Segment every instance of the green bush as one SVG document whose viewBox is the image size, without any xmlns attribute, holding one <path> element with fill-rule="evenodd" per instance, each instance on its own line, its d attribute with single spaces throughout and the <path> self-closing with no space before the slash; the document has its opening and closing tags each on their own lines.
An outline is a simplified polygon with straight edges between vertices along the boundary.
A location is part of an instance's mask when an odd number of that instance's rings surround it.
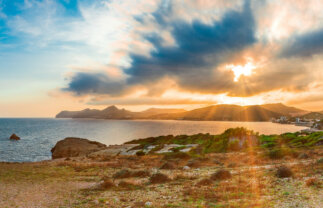
<svg viewBox="0 0 323 208">
<path fill-rule="evenodd" d="M 137 151 L 136 154 L 138 156 L 144 156 L 145 155 L 145 151 L 144 153 L 141 149 L 141 151 Z"/>
<path fill-rule="evenodd" d="M 277 148 L 269 150 L 267 154 L 270 159 L 279 159 L 283 158 L 284 155 L 282 150 L 280 148 Z"/>
</svg>

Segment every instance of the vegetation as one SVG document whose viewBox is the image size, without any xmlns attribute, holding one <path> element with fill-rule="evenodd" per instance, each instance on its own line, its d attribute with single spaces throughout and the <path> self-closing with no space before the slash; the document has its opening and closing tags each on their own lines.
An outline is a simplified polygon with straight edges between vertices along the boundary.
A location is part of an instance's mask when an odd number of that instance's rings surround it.
<svg viewBox="0 0 323 208">
<path fill-rule="evenodd" d="M 170 158 L 179 158 L 200 155 L 198 156 L 209 153 L 216 153 L 238 151 L 246 151 L 252 149 L 259 149 L 265 150 L 267 156 L 273 159 L 279 159 L 286 155 L 297 156 L 297 148 L 308 148 L 316 145 L 323 141 L 323 132 L 316 132 L 307 134 L 298 132 L 294 133 L 287 133 L 279 135 L 260 135 L 257 133 L 242 127 L 231 128 L 218 135 L 203 134 L 187 135 L 179 135 L 175 136 L 171 135 L 145 138 L 146 139 L 139 139 L 128 142 L 128 144 L 140 144 L 133 149 L 147 147 L 151 145 L 156 146 L 148 153 L 151 154 L 161 149 L 166 145 L 173 144 L 181 145 L 198 144 L 198 146 L 194 148 L 187 154 L 179 151 L 185 148 L 185 146 L 180 146 L 172 149 L 174 153 L 167 153 L 165 157 Z"/>
</svg>

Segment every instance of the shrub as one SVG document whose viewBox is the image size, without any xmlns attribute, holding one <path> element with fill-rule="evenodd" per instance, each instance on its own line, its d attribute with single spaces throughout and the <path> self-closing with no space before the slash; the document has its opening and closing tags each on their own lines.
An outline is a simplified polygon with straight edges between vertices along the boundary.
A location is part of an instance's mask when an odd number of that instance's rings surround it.
<svg viewBox="0 0 323 208">
<path fill-rule="evenodd" d="M 186 165 L 187 166 L 191 168 L 195 168 L 200 167 L 200 161 L 199 161 L 196 159 L 192 159 L 188 161 Z"/>
<path fill-rule="evenodd" d="M 176 159 L 188 159 L 192 157 L 187 153 L 183 152 L 170 152 L 172 153 L 167 153 L 165 154 L 163 159 L 165 160 Z"/>
<path fill-rule="evenodd" d="M 277 148 L 269 150 L 269 152 L 267 154 L 270 159 L 279 159 L 283 158 L 284 154 L 283 156 L 283 151 L 280 149 Z"/>
<path fill-rule="evenodd" d="M 157 173 L 155 174 L 154 174 L 151 176 L 149 181 L 151 182 L 149 183 L 155 184 L 160 183 L 164 183 L 170 181 L 170 178 L 166 175 L 161 173 Z"/>
<path fill-rule="evenodd" d="M 213 184 L 213 181 L 211 179 L 205 178 L 206 179 L 202 179 L 198 182 L 197 182 L 196 186 L 207 186 Z"/>
<path fill-rule="evenodd" d="M 219 170 L 213 174 L 211 175 L 210 179 L 213 180 L 221 180 L 230 179 L 232 177 L 230 172 L 227 170 L 221 169 Z"/>
<path fill-rule="evenodd" d="M 149 171 L 145 170 L 138 170 L 140 171 L 135 171 L 131 173 L 131 176 L 134 177 L 141 177 L 141 178 L 150 176 L 151 175 Z"/>
<path fill-rule="evenodd" d="M 132 177 L 132 175 L 131 171 L 130 171 L 126 169 L 123 169 L 119 171 L 114 174 L 113 177 L 114 178 L 120 179 L 121 178 L 127 178 Z"/>
<path fill-rule="evenodd" d="M 304 153 L 303 153 L 299 155 L 298 158 L 299 159 L 308 159 L 309 158 L 308 154 Z"/>
<path fill-rule="evenodd" d="M 230 141 L 228 144 L 228 150 L 233 151 L 239 151 L 240 149 L 240 145 L 238 140 L 233 140 L 235 141 Z"/>
<path fill-rule="evenodd" d="M 118 183 L 118 187 L 124 188 L 127 189 L 136 189 L 141 188 L 141 186 L 131 182 L 125 181 L 121 181 Z"/>
<path fill-rule="evenodd" d="M 280 178 L 284 178 L 291 177 L 293 174 L 291 170 L 290 168 L 289 170 L 289 168 L 285 166 L 280 166 L 282 167 L 277 168 L 276 172 L 276 176 Z"/>
<path fill-rule="evenodd" d="M 171 170 L 176 168 L 175 164 L 170 162 L 166 162 L 159 168 L 162 169 L 167 169 Z"/>
<path fill-rule="evenodd" d="M 319 180 L 318 182 L 317 178 L 313 177 L 312 178 L 308 178 L 305 182 L 306 186 L 313 186 L 319 184 Z"/>
<path fill-rule="evenodd" d="M 323 158 L 321 158 L 317 160 L 316 163 L 318 164 L 322 164 L 323 162 Z"/>
<path fill-rule="evenodd" d="M 146 153 L 141 150 L 142 151 L 137 151 L 136 154 L 138 156 L 144 156 Z"/>
<path fill-rule="evenodd" d="M 102 178 L 102 182 L 100 186 L 101 188 L 105 189 L 109 189 L 115 187 L 115 185 L 110 178 L 105 176 L 105 177 Z"/>
</svg>

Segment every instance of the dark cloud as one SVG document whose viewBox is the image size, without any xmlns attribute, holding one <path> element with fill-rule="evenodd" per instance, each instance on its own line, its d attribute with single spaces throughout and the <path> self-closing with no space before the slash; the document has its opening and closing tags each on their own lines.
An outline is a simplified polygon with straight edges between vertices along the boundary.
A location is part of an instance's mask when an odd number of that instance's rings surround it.
<svg viewBox="0 0 323 208">
<path fill-rule="evenodd" d="M 119 94 L 124 91 L 125 86 L 123 82 L 114 81 L 114 80 L 110 78 L 104 73 L 93 73 L 79 72 L 74 74 L 71 78 L 67 88 L 62 89 L 65 91 L 69 91 L 73 92 L 77 95 L 92 94 L 108 94 L 112 95 Z"/>
<path fill-rule="evenodd" d="M 140 99 L 136 98 L 114 98 L 98 99 L 94 99 L 90 100 L 87 104 L 94 105 L 172 105 L 189 104 L 193 105 L 194 104 L 207 104 L 205 105 L 217 104 L 217 102 L 206 100 L 195 100 L 195 101 L 191 99 L 176 99 L 172 98 L 172 99 L 167 98 L 151 97 L 140 97 Z"/>
<path fill-rule="evenodd" d="M 294 57 L 309 57 L 313 55 L 323 53 L 323 28 L 319 29 L 321 30 L 318 30 L 299 35 L 294 38 L 284 46 L 281 53 L 280 54 L 281 57 L 287 57 L 285 58 Z"/>
<path fill-rule="evenodd" d="M 228 70 L 224 72 L 216 69 L 218 65 L 229 60 L 232 55 L 240 52 L 256 42 L 255 34 L 256 24 L 250 8 L 249 1 L 246 1 L 241 11 L 231 10 L 226 12 L 220 21 L 215 21 L 211 24 L 207 24 L 196 20 L 191 23 L 180 21 L 175 21 L 171 23 L 167 23 L 175 42 L 175 46 L 164 46 L 161 38 L 157 33 L 144 36 L 154 47 L 149 56 L 150 57 L 136 54 L 129 54 L 132 61 L 131 66 L 123 71 L 129 76 L 124 86 L 118 82 L 114 82 L 106 76 L 94 74 L 77 73 L 71 80 L 66 90 L 72 91 L 78 94 L 83 94 L 87 93 L 96 94 L 117 94 L 121 92 L 126 88 L 130 86 L 141 85 L 148 86 L 155 83 L 160 80 L 167 77 L 175 80 L 180 88 L 192 91 L 205 91 L 213 93 L 225 92 L 231 89 L 233 85 L 233 73 Z M 161 17 L 164 13 L 168 13 L 172 7 L 168 6 L 158 13 L 154 13 L 156 20 L 160 24 L 166 24 L 165 20 Z M 90 83 L 86 83 L 88 78 Z"/>
</svg>

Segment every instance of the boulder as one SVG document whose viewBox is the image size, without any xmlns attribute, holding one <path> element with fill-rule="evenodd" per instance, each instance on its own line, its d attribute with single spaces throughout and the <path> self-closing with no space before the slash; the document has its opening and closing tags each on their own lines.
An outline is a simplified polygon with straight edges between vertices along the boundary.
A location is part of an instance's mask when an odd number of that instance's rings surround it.
<svg viewBox="0 0 323 208">
<path fill-rule="evenodd" d="M 51 149 L 52 155 L 52 159 L 63 158 L 72 157 L 85 156 L 93 152 L 99 151 L 104 149 L 108 147 L 107 146 L 103 144 L 98 142 L 92 141 L 86 139 L 69 137 L 56 143 L 56 145 Z"/>
<path fill-rule="evenodd" d="M 10 140 L 20 140 L 20 137 L 15 134 L 13 134 L 10 136 Z"/>
</svg>

